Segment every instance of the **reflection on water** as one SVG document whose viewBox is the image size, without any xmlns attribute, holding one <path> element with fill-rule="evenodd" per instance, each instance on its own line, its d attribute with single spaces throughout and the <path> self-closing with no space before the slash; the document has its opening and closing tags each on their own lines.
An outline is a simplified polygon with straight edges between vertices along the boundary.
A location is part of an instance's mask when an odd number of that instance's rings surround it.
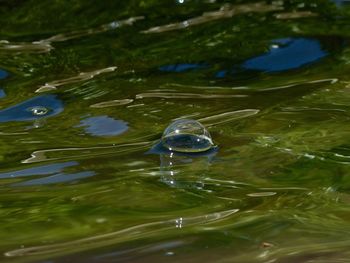
<svg viewBox="0 0 350 263">
<path fill-rule="evenodd" d="M 224 78 L 229 73 L 236 75 L 242 74 L 242 69 L 249 70 L 253 70 L 265 72 L 280 72 L 288 70 L 297 69 L 306 65 L 312 64 L 329 55 L 327 51 L 322 48 L 321 44 L 317 39 L 307 38 L 282 38 L 271 41 L 270 47 L 268 52 L 258 56 L 246 60 L 243 64 L 234 66 L 234 69 L 228 70 L 226 69 L 220 70 L 215 73 L 215 77 L 220 78 Z M 204 63 L 190 64 L 183 63 L 183 64 L 166 65 L 159 68 L 161 71 L 170 72 L 185 72 L 190 70 L 203 69 L 210 67 L 209 65 Z"/>
<path fill-rule="evenodd" d="M 78 165 L 78 162 L 72 161 L 70 162 L 56 163 L 52 164 L 34 167 L 25 169 L 2 173 L 0 174 L 0 178 L 11 178 L 24 177 L 31 176 L 44 175 L 48 175 L 56 173 L 58 173 L 67 167 L 70 167 Z"/>
<path fill-rule="evenodd" d="M 78 126 L 75 127 L 84 127 L 85 130 L 88 134 L 96 136 L 113 136 L 121 134 L 127 131 L 128 130 L 128 126 L 126 122 L 120 120 L 116 120 L 110 117 L 106 116 L 97 116 L 93 117 L 90 117 L 82 120 Z"/>
<path fill-rule="evenodd" d="M 160 163 L 161 181 L 171 187 L 182 188 L 187 188 L 200 190 L 204 188 L 204 184 L 203 180 L 205 177 L 205 171 L 209 170 L 210 163 L 216 154 L 216 151 L 210 151 L 204 155 L 180 155 L 172 153 L 164 153 L 160 154 Z M 193 162 L 200 163 L 201 171 L 201 176 L 198 177 L 192 176 L 190 178 L 186 178 L 186 175 L 182 174 L 181 166 L 186 165 L 191 165 Z"/>
<path fill-rule="evenodd" d="M 350 1 L 348 0 L 330 0 L 333 2 L 337 5 L 340 6 L 345 6 L 350 4 Z"/>
<path fill-rule="evenodd" d="M 0 69 L 0 80 L 3 79 L 5 79 L 8 75 L 9 74 L 5 71 Z M 2 98 L 6 96 L 6 94 L 4 90 L 2 89 L 0 89 L 0 98 Z"/>
<path fill-rule="evenodd" d="M 184 152 L 175 152 L 165 147 L 162 142 L 157 142 L 146 154 L 154 154 L 160 156 L 160 180 L 167 185 L 172 187 L 185 188 L 189 188 L 202 189 L 204 185 L 203 180 L 205 176 L 205 171 L 208 171 L 210 164 L 213 160 L 218 151 L 218 147 L 213 147 L 208 150 L 200 152 L 192 152 L 188 153 Z M 199 165 L 202 175 L 198 176 L 192 175 L 188 176 L 182 172 L 182 167 L 189 165 L 193 165 L 193 161 L 194 162 Z"/>
<path fill-rule="evenodd" d="M 9 74 L 5 71 L 0 69 L 0 79 L 5 79 L 8 75 Z"/>
<path fill-rule="evenodd" d="M 300 67 L 313 62 L 317 61 L 322 58 L 326 56 L 328 53 L 322 49 L 320 44 L 317 40 L 313 39 L 299 38 L 284 38 L 272 41 L 270 49 L 268 53 L 254 58 L 250 59 L 243 63 L 242 67 L 246 69 L 256 70 L 270 72 L 276 72 L 299 68 Z"/>
<path fill-rule="evenodd" d="M 63 110 L 63 103 L 54 95 L 45 95 L 43 96 L 38 96 L 25 101 L 18 104 L 14 106 L 9 107 L 0 111 L 0 122 L 21 121 L 27 121 L 36 120 L 40 118 L 54 116 L 62 112 Z M 45 114 L 38 114 L 38 109 L 42 109 L 40 111 L 45 108 Z"/>
<path fill-rule="evenodd" d="M 49 184 L 62 183 L 75 182 L 80 179 L 93 176 L 95 173 L 91 171 L 87 171 L 75 173 L 64 173 L 61 171 L 69 167 L 79 166 L 79 162 L 71 161 L 69 162 L 57 163 L 39 166 L 25 169 L 21 170 L 17 170 L 3 173 L 0 173 L 0 179 L 16 179 L 24 177 L 29 177 L 24 181 L 23 181 L 12 184 L 14 186 L 26 186 L 45 185 Z M 34 177 L 34 179 L 28 179 L 30 178 Z M 36 177 L 40 176 L 40 178 Z"/>
<path fill-rule="evenodd" d="M 31 186 L 42 185 L 55 184 L 60 183 L 75 182 L 81 179 L 93 176 L 96 174 L 92 171 L 84 171 L 86 172 L 72 173 L 59 173 L 49 176 L 42 178 L 35 179 L 13 184 L 13 186 Z"/>
<path fill-rule="evenodd" d="M 0 98 L 2 98 L 6 96 L 6 94 L 4 90 L 2 89 L 0 89 Z"/>
</svg>

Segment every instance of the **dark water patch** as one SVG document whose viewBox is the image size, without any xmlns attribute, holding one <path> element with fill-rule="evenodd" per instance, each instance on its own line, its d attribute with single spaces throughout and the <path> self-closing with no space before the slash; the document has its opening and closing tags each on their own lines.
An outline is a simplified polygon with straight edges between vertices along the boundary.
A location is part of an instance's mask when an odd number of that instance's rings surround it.
<svg viewBox="0 0 350 263">
<path fill-rule="evenodd" d="M 193 70 L 204 69 L 209 67 L 209 65 L 204 63 L 190 64 L 192 63 L 183 63 L 181 64 L 176 64 L 166 65 L 159 67 L 159 70 L 165 72 L 177 72 L 179 73 Z"/>
<path fill-rule="evenodd" d="M 338 6 L 341 7 L 346 6 L 350 6 L 350 1 L 348 0 L 330 0 L 333 2 Z"/>
<path fill-rule="evenodd" d="M 54 116 L 62 112 L 64 108 L 62 101 L 58 99 L 56 95 L 44 95 L 42 96 L 38 96 L 25 101 L 18 104 L 2 110 L 0 112 L 0 122 L 23 121 L 29 121 Z M 46 109 L 48 111 L 44 113 L 46 114 L 41 114 L 42 112 L 41 110 L 39 115 L 37 109 L 42 109 Z"/>
<path fill-rule="evenodd" d="M 89 134 L 95 136 L 113 136 L 121 134 L 127 131 L 128 129 L 128 124 L 125 122 L 121 120 L 116 120 L 108 116 L 98 116 L 94 117 L 90 117 L 83 120 L 81 122 L 77 127 L 84 127 L 85 131 Z"/>
</svg>

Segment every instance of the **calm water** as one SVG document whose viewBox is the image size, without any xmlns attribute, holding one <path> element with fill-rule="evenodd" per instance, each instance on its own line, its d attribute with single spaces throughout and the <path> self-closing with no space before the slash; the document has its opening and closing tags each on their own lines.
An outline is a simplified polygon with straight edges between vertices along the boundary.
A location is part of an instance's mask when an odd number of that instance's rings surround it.
<svg viewBox="0 0 350 263">
<path fill-rule="evenodd" d="M 72 1 L 0 1 L 0 229 L 0 262 L 7 262 L 235 262 L 245 263 L 302 262 L 349 262 L 350 227 L 350 4 L 347 0 L 281 1 L 168 0 L 160 1 Z M 174 154 L 154 149 L 164 130 L 173 121 L 180 118 L 195 119 L 207 127 L 218 149 L 204 154 Z"/>
</svg>

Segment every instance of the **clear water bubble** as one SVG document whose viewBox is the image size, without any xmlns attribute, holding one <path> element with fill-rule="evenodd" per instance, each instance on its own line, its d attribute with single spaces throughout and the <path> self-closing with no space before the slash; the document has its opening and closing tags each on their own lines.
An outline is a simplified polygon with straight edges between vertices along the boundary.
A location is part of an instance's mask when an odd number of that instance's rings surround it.
<svg viewBox="0 0 350 263">
<path fill-rule="evenodd" d="M 187 119 L 182 119 L 174 122 L 169 125 L 165 130 L 161 139 L 163 146 L 171 151 L 189 153 L 195 153 L 204 152 L 215 146 L 210 135 L 206 128 L 200 123 L 198 121 Z"/>
<path fill-rule="evenodd" d="M 37 116 L 41 116 L 46 115 L 49 111 L 50 110 L 46 107 L 40 106 L 35 106 L 33 107 L 32 107 L 28 109 L 33 115 Z"/>
</svg>

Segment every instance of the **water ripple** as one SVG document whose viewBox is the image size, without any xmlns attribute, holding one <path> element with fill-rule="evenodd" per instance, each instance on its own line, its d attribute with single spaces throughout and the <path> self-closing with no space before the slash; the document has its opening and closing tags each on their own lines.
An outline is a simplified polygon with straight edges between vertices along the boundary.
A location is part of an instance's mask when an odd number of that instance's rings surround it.
<svg viewBox="0 0 350 263">
<path fill-rule="evenodd" d="M 35 255 L 42 255 L 59 252 L 66 253 L 72 252 L 75 250 L 80 250 L 78 251 L 87 250 L 93 248 L 106 246 L 110 244 L 114 244 L 133 240 L 156 235 L 167 230 L 178 229 L 199 225 L 205 225 L 217 222 L 227 218 L 237 213 L 240 209 L 231 209 L 198 216 L 188 217 L 181 217 L 165 221 L 160 221 L 142 224 L 130 227 L 124 229 L 109 233 L 61 243 L 51 245 L 31 247 L 9 251 L 4 254 L 7 257 L 30 256 Z"/>
<path fill-rule="evenodd" d="M 296 11 L 292 12 L 285 12 L 276 14 L 275 17 L 278 19 L 296 19 L 300 18 L 317 17 L 318 15 L 318 14 L 313 12 L 307 11 Z"/>
<path fill-rule="evenodd" d="M 65 79 L 57 80 L 50 82 L 46 83 L 35 91 L 35 92 L 39 93 L 44 92 L 55 90 L 60 86 L 68 84 L 71 84 L 91 79 L 101 74 L 115 71 L 117 67 L 113 66 L 114 67 L 109 67 L 89 72 L 83 72 L 79 73 L 79 75 Z"/>
<path fill-rule="evenodd" d="M 200 16 L 179 22 L 150 28 L 141 32 L 146 34 L 153 33 L 159 33 L 171 31 L 178 30 L 210 22 L 221 19 L 230 18 L 236 15 L 247 13 L 256 12 L 262 13 L 267 12 L 275 11 L 281 9 L 281 7 L 276 5 L 268 5 L 262 2 L 257 3 L 240 5 L 231 6 L 233 5 L 226 5 L 222 6 L 219 10 L 210 12 L 205 12 Z"/>
<path fill-rule="evenodd" d="M 199 121 L 206 125 L 210 126 L 224 123 L 232 121 L 238 119 L 244 118 L 258 114 L 261 111 L 257 109 L 246 109 L 242 110 L 235 111 L 229 112 L 227 112 L 206 117 L 199 119 Z"/>
<path fill-rule="evenodd" d="M 150 142 L 140 142 L 136 143 L 122 144 L 106 146 L 80 147 L 72 148 L 64 148 L 41 150 L 37 150 L 32 153 L 30 158 L 23 160 L 22 163 L 33 163 L 54 160 L 62 160 L 87 157 L 104 155 L 113 153 L 114 154 L 123 152 L 123 153 L 147 148 L 154 143 Z M 48 154 L 58 154 L 58 156 L 49 157 Z"/>
<path fill-rule="evenodd" d="M 137 17 L 131 17 L 127 19 L 118 21 L 114 21 L 100 26 L 95 28 L 79 30 L 55 35 L 49 38 L 34 42 L 32 43 L 36 44 L 45 43 L 60 42 L 78 38 L 85 36 L 101 33 L 116 29 L 125 26 L 130 26 L 134 24 L 136 22 L 140 20 L 143 20 L 144 18 L 143 16 L 139 16 Z"/>
<path fill-rule="evenodd" d="M 118 106 L 129 104 L 133 102 L 133 99 L 123 99 L 119 100 L 114 100 L 106 101 L 98 103 L 89 106 L 92 108 L 102 108 Z"/>
<path fill-rule="evenodd" d="M 168 93 L 164 92 L 162 93 L 158 92 L 160 93 L 144 93 L 138 94 L 136 95 L 136 99 L 150 98 L 166 98 L 173 99 L 177 98 L 182 99 L 192 99 L 190 98 L 199 99 L 220 99 L 239 98 L 248 97 L 248 95 L 234 94 L 236 95 L 224 94 L 212 94 L 182 93 Z"/>
<path fill-rule="evenodd" d="M 27 52 L 44 53 L 51 51 L 53 48 L 50 43 L 43 42 L 41 43 L 33 43 L 19 42 L 13 43 L 6 40 L 0 40 L 0 50 L 13 51 L 19 52 L 23 51 Z"/>
<path fill-rule="evenodd" d="M 124 20 L 111 22 L 95 28 L 79 30 L 55 35 L 46 39 L 31 42 L 10 42 L 6 40 L 0 40 L 0 50 L 12 51 L 21 52 L 28 52 L 43 53 L 50 52 L 53 48 L 52 43 L 65 41 L 82 37 L 95 34 L 101 33 L 116 29 L 123 26 L 128 26 L 132 25 L 137 21 L 144 19 L 143 15 L 138 17 L 132 17 Z"/>
</svg>

